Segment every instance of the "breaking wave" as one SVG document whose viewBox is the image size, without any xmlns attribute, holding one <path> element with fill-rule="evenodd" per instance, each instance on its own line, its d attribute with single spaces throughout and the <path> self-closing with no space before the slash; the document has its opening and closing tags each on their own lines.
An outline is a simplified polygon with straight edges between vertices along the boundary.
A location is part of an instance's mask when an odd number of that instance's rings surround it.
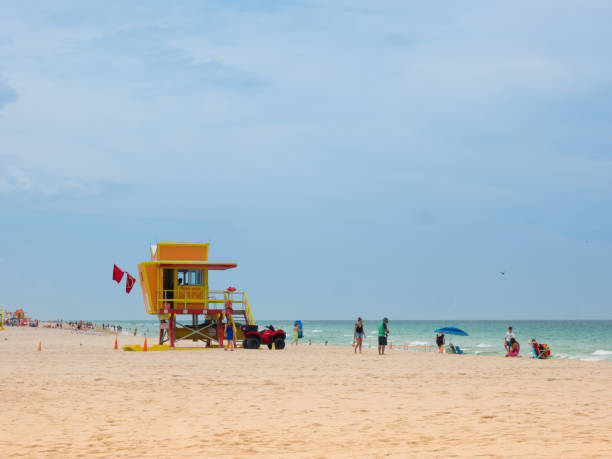
<svg viewBox="0 0 612 459">
<path fill-rule="evenodd" d="M 597 355 L 601 356 L 606 355 L 612 355 L 612 351 L 604 350 L 595 350 L 592 355 Z"/>
</svg>

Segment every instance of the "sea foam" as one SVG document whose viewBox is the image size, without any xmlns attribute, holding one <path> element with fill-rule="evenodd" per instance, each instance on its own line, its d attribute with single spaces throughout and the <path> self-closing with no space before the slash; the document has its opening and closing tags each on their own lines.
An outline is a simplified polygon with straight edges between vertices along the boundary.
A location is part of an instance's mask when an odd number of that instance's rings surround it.
<svg viewBox="0 0 612 459">
<path fill-rule="evenodd" d="M 592 355 L 612 355 L 612 351 L 604 350 L 595 350 Z"/>
</svg>

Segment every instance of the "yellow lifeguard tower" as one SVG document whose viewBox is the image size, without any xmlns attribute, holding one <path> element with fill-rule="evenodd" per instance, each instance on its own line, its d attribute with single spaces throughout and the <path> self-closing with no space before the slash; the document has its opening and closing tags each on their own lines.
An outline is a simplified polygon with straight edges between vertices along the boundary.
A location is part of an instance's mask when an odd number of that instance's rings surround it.
<svg viewBox="0 0 612 459">
<path fill-rule="evenodd" d="M 31 318 L 26 316 L 26 313 L 22 308 L 18 309 L 13 313 L 9 313 L 9 320 L 11 324 L 11 325 L 24 326 L 25 326 L 29 325 L 30 319 Z"/>
<path fill-rule="evenodd" d="M 201 340 L 211 347 L 213 341 L 223 347 L 223 319 L 230 320 L 235 329 L 236 340 L 243 338 L 242 325 L 248 326 L 254 324 L 252 313 L 245 292 L 238 292 L 232 287 L 222 290 L 214 290 L 210 288 L 208 278 L 209 271 L 233 269 L 237 267 L 237 263 L 208 262 L 209 243 L 159 243 L 151 247 L 151 261 L 140 263 L 138 267 L 141 288 L 147 314 L 156 315 L 160 321 L 160 331 L 159 344 L 169 341 L 171 347 L 175 347 L 175 341 L 180 339 Z M 181 314 L 191 316 L 191 324 L 180 323 L 178 318 Z"/>
</svg>

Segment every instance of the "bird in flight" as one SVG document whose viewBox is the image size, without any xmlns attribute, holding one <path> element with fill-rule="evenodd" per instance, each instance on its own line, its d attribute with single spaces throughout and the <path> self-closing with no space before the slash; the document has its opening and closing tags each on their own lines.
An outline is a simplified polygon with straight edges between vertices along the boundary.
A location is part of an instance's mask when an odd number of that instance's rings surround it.
<svg viewBox="0 0 612 459">
<path fill-rule="evenodd" d="M 500 271 L 501 276 L 502 275 L 505 275 L 505 271 Z"/>
</svg>

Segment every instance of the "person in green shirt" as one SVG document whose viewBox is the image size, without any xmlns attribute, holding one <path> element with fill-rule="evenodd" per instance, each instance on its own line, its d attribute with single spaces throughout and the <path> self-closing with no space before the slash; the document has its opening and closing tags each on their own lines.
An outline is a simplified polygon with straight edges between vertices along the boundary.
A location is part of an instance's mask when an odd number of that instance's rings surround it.
<svg viewBox="0 0 612 459">
<path fill-rule="evenodd" d="M 387 326 L 388 318 L 385 317 L 378 325 L 378 351 L 379 355 L 384 355 L 384 351 L 387 344 L 387 335 L 389 334 L 389 330 Z"/>
</svg>

